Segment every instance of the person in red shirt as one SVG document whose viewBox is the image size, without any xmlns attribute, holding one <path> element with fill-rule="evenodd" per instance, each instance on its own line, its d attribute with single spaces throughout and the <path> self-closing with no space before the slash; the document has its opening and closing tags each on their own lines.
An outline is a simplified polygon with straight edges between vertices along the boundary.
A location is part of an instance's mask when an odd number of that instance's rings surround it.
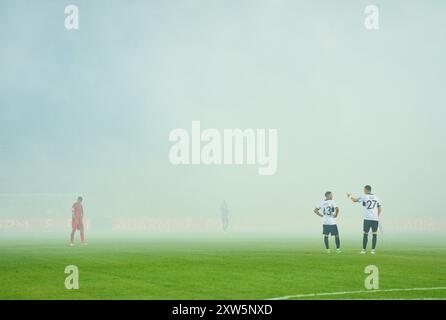
<svg viewBox="0 0 446 320">
<path fill-rule="evenodd" d="M 81 245 L 86 245 L 87 243 L 85 242 L 84 235 L 84 227 L 82 219 L 83 219 L 83 208 L 82 204 L 83 198 L 79 196 L 77 200 L 72 206 L 72 229 L 70 237 L 70 245 L 74 247 L 74 237 L 76 230 L 79 230 L 80 232 Z"/>
</svg>

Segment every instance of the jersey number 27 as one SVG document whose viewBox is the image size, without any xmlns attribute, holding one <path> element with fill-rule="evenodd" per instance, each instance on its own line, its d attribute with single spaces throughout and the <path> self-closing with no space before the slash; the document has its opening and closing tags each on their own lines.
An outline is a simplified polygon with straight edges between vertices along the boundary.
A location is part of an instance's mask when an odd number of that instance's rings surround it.
<svg viewBox="0 0 446 320">
<path fill-rule="evenodd" d="M 364 206 L 366 206 L 366 208 L 370 210 L 370 209 L 374 209 L 376 207 L 377 201 L 375 200 L 368 200 L 367 203 L 366 201 Z"/>
</svg>

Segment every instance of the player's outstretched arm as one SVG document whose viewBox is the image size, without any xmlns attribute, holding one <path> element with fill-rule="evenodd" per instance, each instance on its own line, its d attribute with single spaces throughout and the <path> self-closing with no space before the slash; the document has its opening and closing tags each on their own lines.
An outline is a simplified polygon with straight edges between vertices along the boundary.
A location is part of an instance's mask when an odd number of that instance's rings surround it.
<svg viewBox="0 0 446 320">
<path fill-rule="evenodd" d="M 347 197 L 351 199 L 353 203 L 354 202 L 358 202 L 358 198 L 356 198 L 352 196 L 351 197 L 351 193 L 347 193 Z"/>
<path fill-rule="evenodd" d="M 321 217 L 323 217 L 323 216 L 319 211 L 320 208 L 315 208 L 313 211 L 315 214 Z"/>
</svg>

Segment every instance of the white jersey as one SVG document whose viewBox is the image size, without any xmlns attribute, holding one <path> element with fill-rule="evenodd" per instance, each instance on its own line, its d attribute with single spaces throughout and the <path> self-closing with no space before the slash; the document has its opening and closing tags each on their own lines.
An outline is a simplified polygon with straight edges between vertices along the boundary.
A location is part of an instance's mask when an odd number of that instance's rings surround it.
<svg viewBox="0 0 446 320">
<path fill-rule="evenodd" d="M 335 208 L 337 208 L 337 206 L 334 200 L 323 200 L 317 208 L 322 209 L 323 219 L 323 224 L 326 225 L 336 225 L 336 219 L 334 218 Z"/>
<path fill-rule="evenodd" d="M 379 221 L 378 211 L 378 207 L 381 206 L 380 200 L 379 199 L 376 195 L 370 194 L 366 194 L 358 198 L 358 202 L 363 206 L 363 212 L 364 220 L 368 220 Z"/>
</svg>

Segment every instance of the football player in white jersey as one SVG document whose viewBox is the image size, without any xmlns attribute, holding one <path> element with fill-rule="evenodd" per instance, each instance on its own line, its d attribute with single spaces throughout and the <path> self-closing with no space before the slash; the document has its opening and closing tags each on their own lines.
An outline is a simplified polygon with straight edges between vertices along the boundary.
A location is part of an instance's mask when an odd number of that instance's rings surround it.
<svg viewBox="0 0 446 320">
<path fill-rule="evenodd" d="M 328 238 L 330 234 L 335 237 L 336 248 L 336 252 L 340 254 L 340 241 L 339 234 L 337 226 L 336 219 L 339 213 L 339 209 L 334 201 L 332 192 L 328 191 L 325 194 L 325 199 L 314 209 L 314 213 L 319 216 L 323 218 L 323 231 L 325 248 L 329 254 L 331 252 L 329 248 L 329 242 Z M 322 213 L 319 211 L 322 210 Z"/>
<path fill-rule="evenodd" d="M 353 202 L 359 202 L 363 207 L 364 222 L 363 223 L 363 249 L 360 254 L 365 254 L 366 252 L 369 231 L 372 229 L 372 247 L 371 254 L 375 254 L 375 250 L 377 242 L 377 234 L 379 222 L 379 218 L 382 209 L 381 204 L 379 198 L 375 195 L 371 193 L 372 189 L 370 185 L 366 185 L 364 188 L 364 195 L 357 198 L 353 197 L 349 192 L 347 195 Z"/>
</svg>

